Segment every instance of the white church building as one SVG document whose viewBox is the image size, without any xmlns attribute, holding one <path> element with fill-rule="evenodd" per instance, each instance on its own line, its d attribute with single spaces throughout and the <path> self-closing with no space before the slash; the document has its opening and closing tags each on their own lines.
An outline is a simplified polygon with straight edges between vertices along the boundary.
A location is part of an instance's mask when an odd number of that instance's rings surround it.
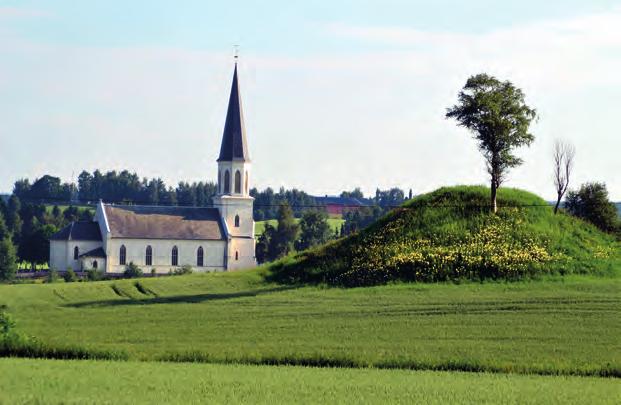
<svg viewBox="0 0 621 405">
<path fill-rule="evenodd" d="M 93 221 L 73 222 L 52 236 L 50 242 L 50 268 L 60 271 L 65 271 L 70 268 L 76 271 L 95 269 L 110 273 L 122 273 L 131 261 L 145 272 L 167 273 L 187 264 L 197 271 L 226 271 L 252 267 L 256 266 L 253 211 L 253 199 L 249 194 L 250 165 L 236 63 L 218 162 L 218 193 L 213 199 L 214 207 L 193 207 L 116 205 L 99 202 Z"/>
</svg>

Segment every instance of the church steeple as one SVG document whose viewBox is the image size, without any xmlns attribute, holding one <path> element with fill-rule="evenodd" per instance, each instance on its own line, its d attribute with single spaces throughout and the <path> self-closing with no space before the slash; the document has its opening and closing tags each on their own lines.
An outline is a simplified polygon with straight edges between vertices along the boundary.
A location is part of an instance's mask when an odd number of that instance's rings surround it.
<svg viewBox="0 0 621 405">
<path fill-rule="evenodd" d="M 228 107 L 218 162 L 227 161 L 237 161 L 248 162 L 250 161 L 247 144 L 241 98 L 239 88 L 237 72 L 237 61 L 235 65 L 233 78 Z"/>
</svg>

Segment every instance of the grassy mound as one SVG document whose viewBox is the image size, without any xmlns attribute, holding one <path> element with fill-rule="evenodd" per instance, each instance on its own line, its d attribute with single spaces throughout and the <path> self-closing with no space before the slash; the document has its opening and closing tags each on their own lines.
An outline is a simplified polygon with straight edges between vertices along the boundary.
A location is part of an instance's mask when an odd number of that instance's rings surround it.
<svg viewBox="0 0 621 405">
<path fill-rule="evenodd" d="M 499 210 L 498 215 L 491 215 L 488 209 L 489 189 L 481 186 L 461 186 L 441 189 L 415 198 L 360 233 L 315 249 L 299 253 L 281 260 L 270 267 L 270 279 L 280 282 L 312 282 L 348 286 L 364 286 L 381 284 L 396 280 L 428 282 L 467 279 L 515 279 L 552 273 L 563 274 L 571 273 L 612 272 L 621 266 L 621 251 L 619 243 L 611 236 L 604 234 L 591 225 L 562 213 L 556 215 L 544 200 L 533 194 L 515 189 L 501 189 L 498 196 Z"/>
</svg>

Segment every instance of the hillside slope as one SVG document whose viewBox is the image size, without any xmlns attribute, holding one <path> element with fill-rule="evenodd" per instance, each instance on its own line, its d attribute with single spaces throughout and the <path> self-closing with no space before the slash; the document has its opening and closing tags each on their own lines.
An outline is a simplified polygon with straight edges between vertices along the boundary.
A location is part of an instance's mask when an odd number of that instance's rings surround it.
<svg viewBox="0 0 621 405">
<path fill-rule="evenodd" d="M 270 267 L 271 280 L 282 282 L 316 282 L 348 286 L 360 286 L 381 284 L 395 280 L 416 281 L 439 281 L 463 279 L 514 279 L 551 273 L 609 273 L 617 270 L 621 263 L 620 245 L 614 238 L 601 232 L 591 225 L 565 214 L 554 215 L 551 207 L 540 197 L 524 191 L 513 189 L 500 189 L 498 199 L 500 208 L 497 215 L 490 215 L 488 208 L 489 189 L 481 186 L 461 186 L 441 189 L 415 198 L 360 233 L 313 250 L 302 252 L 279 261 Z"/>
</svg>

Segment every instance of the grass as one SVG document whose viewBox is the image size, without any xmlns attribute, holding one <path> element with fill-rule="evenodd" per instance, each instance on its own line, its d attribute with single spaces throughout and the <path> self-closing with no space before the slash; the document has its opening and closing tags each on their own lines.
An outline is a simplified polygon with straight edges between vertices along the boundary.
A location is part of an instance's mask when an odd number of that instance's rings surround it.
<svg viewBox="0 0 621 405">
<path fill-rule="evenodd" d="M 489 189 L 479 186 L 460 186 L 441 189 L 409 200 L 402 209 L 396 209 L 363 231 L 320 247 L 295 254 L 272 265 L 273 280 L 288 283 L 325 283 L 343 286 L 365 286 L 383 284 L 396 280 L 429 282 L 452 280 L 508 279 L 513 280 L 552 274 L 590 273 L 614 273 L 621 265 L 621 245 L 613 236 L 603 233 L 590 224 L 562 213 L 554 215 L 552 207 L 536 195 L 520 190 L 503 188 L 499 192 L 498 198 L 500 209 L 497 215 L 489 215 Z"/>
<path fill-rule="evenodd" d="M 132 362 L 34 360 L 22 359 L 0 359 L 0 403 L 109 403 L 120 404 L 185 403 L 253 403 L 276 404 L 307 403 L 417 403 L 435 404 L 456 403 L 531 403 L 552 404 L 615 403 L 621 393 L 618 380 L 575 377 L 553 377 L 436 372 L 417 372 L 404 370 L 332 369 L 229 365 L 140 363 Z"/>
<path fill-rule="evenodd" d="M 151 360 L 167 359 L 227 363 L 341 365 L 345 366 L 585 375 L 621 375 L 621 278 L 571 277 L 536 282 L 443 284 L 405 284 L 350 289 L 290 286 L 266 283 L 260 270 L 246 272 L 190 275 L 182 277 L 81 283 L 0 286 L 0 304 L 7 304 L 21 331 L 52 347 L 75 347 L 126 354 L 130 359 Z"/>
<path fill-rule="evenodd" d="M 270 220 L 259 221 L 255 222 L 255 235 L 260 236 L 264 232 L 265 226 L 268 223 L 276 228 L 277 224 L 277 220 L 274 219 Z M 333 234 L 336 230 L 340 232 L 341 227 L 345 221 L 339 217 L 328 217 L 327 221 Z M 296 222 L 299 222 L 299 218 L 296 218 Z"/>
</svg>

